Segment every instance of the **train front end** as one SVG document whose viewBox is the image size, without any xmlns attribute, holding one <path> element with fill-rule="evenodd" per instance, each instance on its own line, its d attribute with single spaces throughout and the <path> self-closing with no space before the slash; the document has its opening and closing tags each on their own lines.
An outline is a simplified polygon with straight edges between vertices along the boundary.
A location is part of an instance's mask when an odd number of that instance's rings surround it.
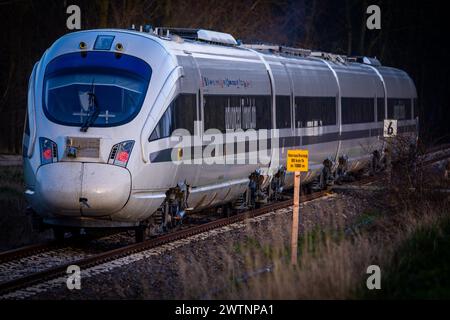
<svg viewBox="0 0 450 320">
<path fill-rule="evenodd" d="M 141 130 L 148 116 L 150 108 L 160 85 L 154 75 L 154 71 L 163 68 L 166 55 L 155 41 L 147 40 L 135 33 L 110 30 L 94 30 L 69 34 L 57 40 L 36 65 L 30 78 L 28 98 L 28 110 L 23 144 L 26 197 L 32 209 L 47 225 L 69 227 L 130 227 L 139 223 L 139 217 L 135 217 L 126 208 L 133 185 L 133 177 L 140 162 L 140 144 Z"/>
</svg>

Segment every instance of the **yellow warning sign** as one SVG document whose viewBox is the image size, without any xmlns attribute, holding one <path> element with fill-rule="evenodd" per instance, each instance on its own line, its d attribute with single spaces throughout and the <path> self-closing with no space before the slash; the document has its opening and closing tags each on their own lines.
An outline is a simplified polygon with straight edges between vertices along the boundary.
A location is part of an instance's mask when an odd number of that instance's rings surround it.
<svg viewBox="0 0 450 320">
<path fill-rule="evenodd" d="M 288 150 L 287 159 L 287 170 L 291 172 L 307 172 L 308 170 L 308 150 Z"/>
</svg>

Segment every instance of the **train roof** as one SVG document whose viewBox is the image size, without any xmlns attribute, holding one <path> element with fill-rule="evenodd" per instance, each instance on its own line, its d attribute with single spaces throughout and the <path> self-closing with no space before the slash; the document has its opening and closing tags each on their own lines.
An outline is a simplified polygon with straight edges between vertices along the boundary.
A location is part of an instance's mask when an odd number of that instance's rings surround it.
<svg viewBox="0 0 450 320">
<path fill-rule="evenodd" d="M 375 58 L 360 56 L 351 57 L 343 55 L 300 48 L 296 48 L 267 44 L 243 44 L 229 34 L 203 29 L 169 28 L 163 27 L 154 29 L 150 27 L 139 30 L 127 29 L 101 29 L 85 30 L 72 33 L 65 36 L 77 34 L 90 33 L 104 34 L 117 33 L 136 35 L 156 42 L 170 54 L 177 57 L 193 54 L 198 58 L 239 61 L 244 61 L 261 63 L 261 55 L 268 64 L 283 64 L 293 67 L 300 67 L 306 70 L 325 68 L 329 65 L 344 79 L 346 74 L 376 77 L 377 73 L 383 77 L 387 84 L 388 95 L 399 96 L 417 96 L 416 90 L 413 81 L 405 71 L 396 68 L 383 66 L 379 60 Z"/>
<path fill-rule="evenodd" d="M 377 58 L 361 56 L 349 56 L 307 49 L 288 47 L 280 45 L 266 44 L 244 44 L 237 40 L 230 34 L 214 31 L 202 29 L 174 28 L 159 27 L 155 29 L 151 29 L 147 32 L 133 29 L 96 29 L 79 31 L 75 33 L 96 32 L 116 32 L 133 34 L 148 38 L 159 43 L 168 51 L 191 51 L 197 53 L 214 54 L 224 56 L 248 58 L 255 59 L 254 50 L 264 55 L 270 57 L 290 59 L 320 59 L 343 65 L 356 65 L 361 64 L 370 65 L 376 67 L 382 67 L 381 63 Z M 392 69 L 391 73 L 397 71 L 404 72 L 395 68 L 383 66 L 383 70 Z"/>
</svg>

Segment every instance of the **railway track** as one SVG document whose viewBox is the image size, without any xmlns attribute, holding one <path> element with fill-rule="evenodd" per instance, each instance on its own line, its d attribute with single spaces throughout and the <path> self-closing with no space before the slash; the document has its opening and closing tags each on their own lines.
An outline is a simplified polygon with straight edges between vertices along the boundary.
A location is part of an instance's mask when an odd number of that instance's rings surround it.
<svg viewBox="0 0 450 320">
<path fill-rule="evenodd" d="M 421 162 L 421 165 L 424 166 L 429 166 L 437 162 L 443 161 L 449 159 L 450 157 L 450 149 L 446 151 L 448 152 L 443 152 L 443 154 L 441 155 L 439 155 L 430 159 L 426 159 Z"/>
<path fill-rule="evenodd" d="M 48 281 L 66 275 L 67 268 L 71 265 L 77 265 L 82 269 L 86 269 L 92 267 L 123 257 L 150 249 L 172 242 L 186 238 L 228 225 L 243 221 L 247 219 L 252 218 L 274 211 L 291 206 L 294 200 L 290 199 L 272 204 L 256 209 L 213 221 L 159 236 L 155 238 L 107 251 L 80 259 L 67 262 L 36 272 L 31 273 L 18 278 L 0 283 L 0 297 L 8 293 L 40 283 Z M 330 193 L 328 190 L 307 195 L 302 195 L 300 199 L 303 202 L 314 200 Z"/>
<path fill-rule="evenodd" d="M 29 245 L 18 248 L 0 252 L 0 267 L 5 264 L 11 262 L 23 259 L 32 258 L 39 255 L 43 255 L 70 247 L 81 248 L 85 245 L 93 241 L 99 241 L 106 242 L 117 241 L 114 238 L 125 232 L 122 231 L 105 235 L 95 236 L 91 235 L 72 238 L 71 237 L 67 238 L 62 242 L 54 240 L 50 240 L 45 242 Z M 108 246 L 105 242 L 104 246 Z"/>
<path fill-rule="evenodd" d="M 41 243 L 29 245 L 15 249 L 4 251 L 0 253 L 0 265 L 14 260 L 19 260 L 19 259 L 46 252 L 47 252 L 58 248 L 62 246 L 55 241 L 49 241 Z"/>
<path fill-rule="evenodd" d="M 205 232 L 249 219 L 271 212 L 292 206 L 293 200 L 289 199 L 264 206 L 260 208 L 237 214 L 229 217 L 216 220 L 166 234 L 145 241 L 140 243 L 135 243 L 114 249 L 95 254 L 87 255 L 77 258 L 68 259 L 56 265 L 34 272 L 29 273 L 11 280 L 0 282 L 0 299 L 6 294 L 60 277 L 66 276 L 67 268 L 71 265 L 76 265 L 84 270 L 93 267 L 124 257 L 151 249 L 166 244 L 200 234 Z M 3 265 L 21 259 L 63 248 L 55 242 L 52 241 L 47 243 L 33 245 L 5 252 L 0 254 L 0 270 Z M 303 195 L 299 198 L 302 203 L 320 198 L 330 193 L 330 191 L 321 191 L 310 194 Z M 375 181 L 377 177 L 366 177 L 349 184 L 360 185 L 368 184 Z M 437 157 L 423 161 L 422 163 L 427 165 L 449 158 L 449 153 Z"/>
</svg>

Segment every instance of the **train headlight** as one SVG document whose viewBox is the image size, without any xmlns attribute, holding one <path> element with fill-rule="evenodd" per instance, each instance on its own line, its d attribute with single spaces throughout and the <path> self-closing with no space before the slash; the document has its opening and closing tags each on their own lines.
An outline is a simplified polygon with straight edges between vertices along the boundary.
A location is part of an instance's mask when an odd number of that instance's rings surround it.
<svg viewBox="0 0 450 320">
<path fill-rule="evenodd" d="M 47 164 L 51 163 L 59 161 L 58 160 L 57 147 L 56 143 L 51 140 L 50 139 L 41 137 L 40 139 L 39 137 L 40 146 L 41 164 Z"/>
<path fill-rule="evenodd" d="M 134 141 L 130 140 L 128 141 L 124 141 L 113 146 L 110 155 L 108 162 L 110 164 L 117 165 L 122 167 L 126 167 L 131 153 L 134 145 Z"/>
<path fill-rule="evenodd" d="M 124 49 L 123 45 L 121 43 L 117 43 L 115 47 L 116 50 L 119 51 L 123 51 Z"/>
</svg>

